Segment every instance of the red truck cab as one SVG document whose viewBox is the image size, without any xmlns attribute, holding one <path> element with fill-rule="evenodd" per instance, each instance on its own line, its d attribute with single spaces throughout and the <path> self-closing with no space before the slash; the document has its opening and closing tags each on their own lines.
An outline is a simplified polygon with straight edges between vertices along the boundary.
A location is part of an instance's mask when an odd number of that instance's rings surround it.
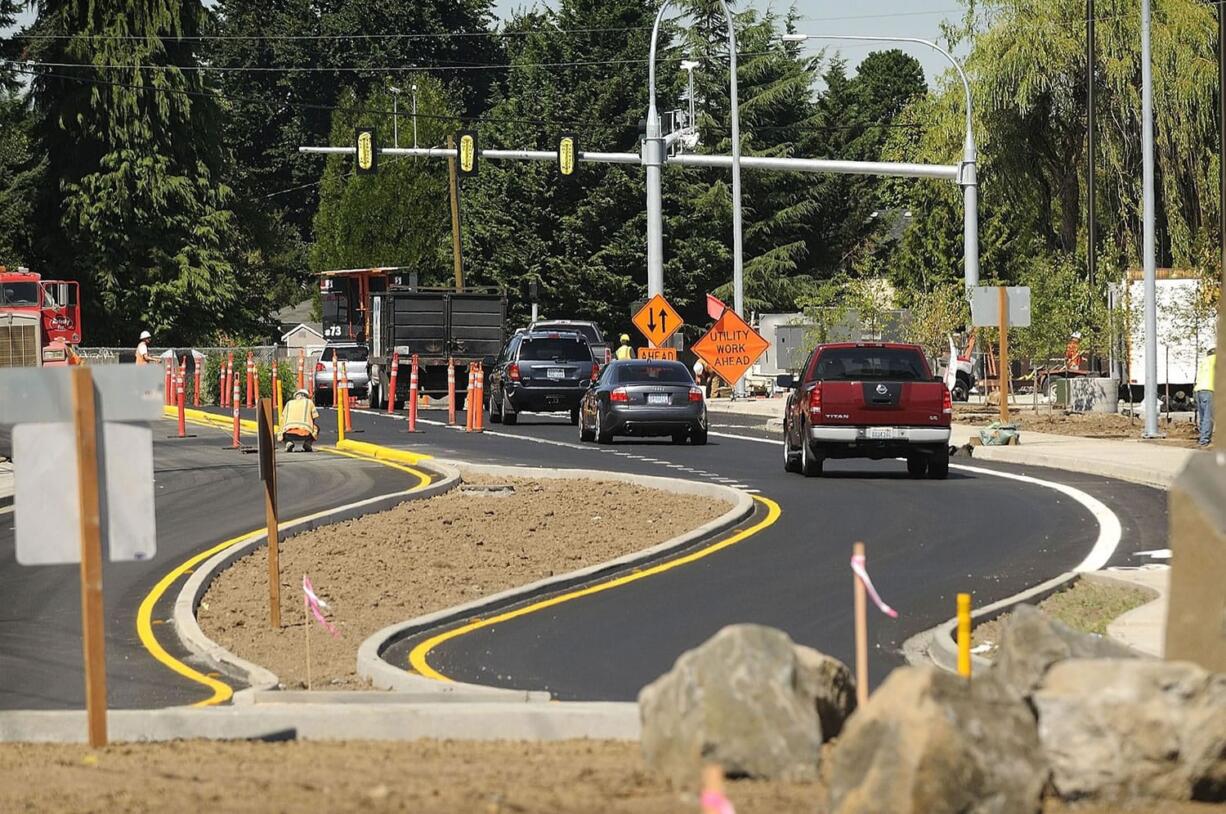
<svg viewBox="0 0 1226 814">
<path fill-rule="evenodd" d="M 45 279 L 23 267 L 11 271 L 0 265 L 0 367 L 45 366 L 60 366 L 72 363 L 76 356 L 73 348 L 81 342 L 81 318 L 78 282 Z"/>
<path fill-rule="evenodd" d="M 821 344 L 811 352 L 798 378 L 779 376 L 779 385 L 790 389 L 783 421 L 785 470 L 819 476 L 827 458 L 905 459 L 911 475 L 944 478 L 948 474 L 950 427 L 952 411 L 951 395 L 944 383 L 933 375 L 922 348 L 911 344 L 862 342 Z"/>
</svg>

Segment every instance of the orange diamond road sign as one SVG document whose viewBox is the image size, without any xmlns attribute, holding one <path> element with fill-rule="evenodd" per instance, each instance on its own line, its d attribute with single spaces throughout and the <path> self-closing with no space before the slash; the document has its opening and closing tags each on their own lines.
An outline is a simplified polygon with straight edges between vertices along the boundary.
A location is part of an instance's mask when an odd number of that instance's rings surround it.
<svg viewBox="0 0 1226 814">
<path fill-rule="evenodd" d="M 770 344 L 731 309 L 727 309 L 708 332 L 692 346 L 692 350 L 702 359 L 709 369 L 713 371 L 730 384 L 735 384 L 756 361 Z"/>
<path fill-rule="evenodd" d="M 662 295 L 657 294 L 649 300 L 632 318 L 633 323 L 651 344 L 660 346 L 677 330 L 684 324 L 680 316 Z"/>
</svg>

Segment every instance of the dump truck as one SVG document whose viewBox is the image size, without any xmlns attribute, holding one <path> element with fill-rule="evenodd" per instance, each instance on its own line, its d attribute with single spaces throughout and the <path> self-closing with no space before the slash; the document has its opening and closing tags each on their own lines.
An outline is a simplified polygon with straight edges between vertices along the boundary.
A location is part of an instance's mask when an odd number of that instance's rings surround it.
<svg viewBox="0 0 1226 814">
<path fill-rule="evenodd" d="M 14 367 L 62 366 L 72 363 L 76 358 L 74 347 L 82 341 L 79 285 L 76 281 L 46 280 L 23 266 L 11 271 L 0 265 L 0 368 Z"/>
</svg>

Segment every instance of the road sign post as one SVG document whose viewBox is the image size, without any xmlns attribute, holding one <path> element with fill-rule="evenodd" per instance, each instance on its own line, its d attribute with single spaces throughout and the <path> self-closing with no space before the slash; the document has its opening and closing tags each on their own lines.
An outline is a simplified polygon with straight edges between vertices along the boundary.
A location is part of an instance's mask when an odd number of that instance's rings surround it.
<svg viewBox="0 0 1226 814">
<path fill-rule="evenodd" d="M 1000 321 L 999 326 L 1000 335 L 999 342 L 1000 349 L 999 370 L 999 379 L 1000 403 L 999 407 L 1000 419 L 1001 423 L 1007 423 L 1009 419 L 1008 401 L 1010 388 L 1010 383 L 1008 351 L 1008 336 L 1009 320 L 1007 288 L 1001 285 L 998 292 L 999 304 L 998 308 Z"/>
<path fill-rule="evenodd" d="M 718 375 L 734 387 L 768 347 L 769 343 L 762 337 L 732 309 L 726 309 L 710 330 L 693 345 L 692 349 L 703 361 L 707 368 Z"/>
<path fill-rule="evenodd" d="M 275 630 L 281 628 L 279 601 L 279 548 L 277 494 L 275 464 L 275 450 L 276 440 L 274 432 L 273 407 L 271 399 L 263 398 L 259 401 L 258 426 L 258 443 L 259 473 L 265 488 L 265 503 L 270 611 L 270 623 Z"/>
<path fill-rule="evenodd" d="M 655 294 L 633 315 L 632 322 L 654 348 L 662 346 L 684 323 L 679 314 L 661 294 Z"/>
</svg>

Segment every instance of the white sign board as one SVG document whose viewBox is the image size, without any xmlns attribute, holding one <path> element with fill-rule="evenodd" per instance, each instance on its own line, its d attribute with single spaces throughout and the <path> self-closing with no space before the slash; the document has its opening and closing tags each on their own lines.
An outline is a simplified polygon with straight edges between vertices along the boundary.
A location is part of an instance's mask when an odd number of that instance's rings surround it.
<svg viewBox="0 0 1226 814">
<path fill-rule="evenodd" d="M 979 286 L 971 289 L 971 301 L 972 323 L 974 327 L 1000 327 L 999 301 L 999 286 Z M 1008 322 L 1010 327 L 1024 328 L 1031 326 L 1031 293 L 1029 287 L 1006 287 Z"/>
</svg>

